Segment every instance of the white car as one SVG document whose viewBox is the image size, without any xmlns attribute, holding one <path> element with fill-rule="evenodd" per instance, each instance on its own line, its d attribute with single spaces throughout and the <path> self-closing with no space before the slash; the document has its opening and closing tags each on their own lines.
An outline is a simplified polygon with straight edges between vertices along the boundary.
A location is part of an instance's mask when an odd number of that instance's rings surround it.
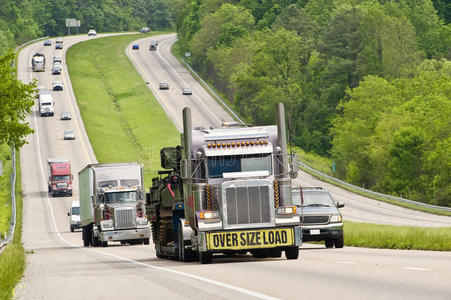
<svg viewBox="0 0 451 300">
<path fill-rule="evenodd" d="M 54 63 L 61 63 L 62 61 L 61 57 L 57 55 L 55 57 L 54 55 L 53 62 Z"/>
<path fill-rule="evenodd" d="M 88 36 L 96 36 L 96 31 L 92 29 L 88 31 Z"/>
<path fill-rule="evenodd" d="M 77 201 L 73 200 L 71 205 L 71 209 L 67 214 L 70 218 L 70 228 L 71 232 L 74 232 L 75 229 L 79 229 L 80 227 L 80 206 L 79 201 Z"/>
<path fill-rule="evenodd" d="M 62 91 L 63 89 L 63 85 L 62 81 L 55 81 L 52 83 L 53 89 L 53 91 Z"/>
<path fill-rule="evenodd" d="M 71 130 L 64 130 L 64 140 L 73 140 L 75 139 L 75 135 L 73 131 Z"/>
<path fill-rule="evenodd" d="M 71 113 L 69 112 L 61 112 L 60 117 L 61 120 L 71 120 Z"/>
</svg>

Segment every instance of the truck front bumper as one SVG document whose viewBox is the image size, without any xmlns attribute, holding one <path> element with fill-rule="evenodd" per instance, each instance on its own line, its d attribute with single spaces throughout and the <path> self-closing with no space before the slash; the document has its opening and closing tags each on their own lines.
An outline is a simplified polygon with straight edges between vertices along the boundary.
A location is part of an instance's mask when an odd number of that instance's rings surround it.
<svg viewBox="0 0 451 300">
<path fill-rule="evenodd" d="M 238 251 L 268 248 L 283 248 L 296 246 L 300 246 L 302 243 L 302 235 L 300 226 L 292 226 L 288 227 L 280 227 L 236 230 L 228 231 L 221 231 L 199 232 L 199 251 L 205 251 L 220 252 L 234 250 Z"/>
<path fill-rule="evenodd" d="M 106 231 L 100 232 L 99 238 L 102 242 L 109 241 L 123 241 L 128 240 L 145 239 L 150 238 L 150 227 L 145 227 L 141 228 L 124 230 L 118 230 Z"/>
</svg>

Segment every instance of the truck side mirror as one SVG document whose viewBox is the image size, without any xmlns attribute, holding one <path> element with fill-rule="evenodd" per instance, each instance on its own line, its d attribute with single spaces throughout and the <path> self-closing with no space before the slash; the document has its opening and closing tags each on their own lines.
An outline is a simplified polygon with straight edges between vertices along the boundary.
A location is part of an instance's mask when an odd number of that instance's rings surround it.
<svg viewBox="0 0 451 300">
<path fill-rule="evenodd" d="M 290 178 L 293 179 L 297 178 L 299 170 L 298 159 L 297 154 L 292 154 L 290 155 L 289 174 Z"/>
<path fill-rule="evenodd" d="M 339 201 L 339 203 L 338 201 L 336 207 L 338 208 L 342 208 L 346 205 L 345 204 Z"/>
<path fill-rule="evenodd" d="M 68 211 L 67 216 L 70 216 L 70 212 L 69 213 Z"/>
</svg>

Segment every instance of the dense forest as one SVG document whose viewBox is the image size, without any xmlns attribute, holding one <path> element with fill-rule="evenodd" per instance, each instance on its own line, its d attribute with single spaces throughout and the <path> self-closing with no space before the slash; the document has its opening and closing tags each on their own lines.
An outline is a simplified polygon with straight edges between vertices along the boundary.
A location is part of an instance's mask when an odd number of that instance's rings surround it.
<svg viewBox="0 0 451 300">
<path fill-rule="evenodd" d="M 122 31 L 137 30 L 146 26 L 153 30 L 157 30 L 174 28 L 173 8 L 178 0 L 123 0 L 119 1 L 111 0 L 9 0 L 0 2 L 0 55 L 8 49 L 40 36 L 55 36 L 68 34 L 65 22 L 65 18 L 74 18 L 81 21 L 79 32 L 86 32 L 90 29 L 94 29 L 98 32 Z"/>
<path fill-rule="evenodd" d="M 358 185 L 420 201 L 451 206 L 451 23 L 451 5 L 447 1 L 411 0 L 188 0 L 185 6 L 177 11 L 177 30 L 182 50 L 192 52 L 190 63 L 227 96 L 237 111 L 251 123 L 259 125 L 272 123 L 274 119 L 274 104 L 282 99 L 290 113 L 290 129 L 294 143 L 304 149 L 329 157 L 336 162 L 337 176 Z"/>
</svg>

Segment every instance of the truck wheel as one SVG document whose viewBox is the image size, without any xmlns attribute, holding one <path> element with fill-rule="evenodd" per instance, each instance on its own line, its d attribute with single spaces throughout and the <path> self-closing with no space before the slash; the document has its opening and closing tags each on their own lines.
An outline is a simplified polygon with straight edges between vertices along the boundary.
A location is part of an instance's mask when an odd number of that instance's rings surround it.
<svg viewBox="0 0 451 300">
<path fill-rule="evenodd" d="M 282 253 L 281 249 L 277 248 L 272 248 L 274 249 L 270 249 L 270 251 L 268 252 L 270 252 L 269 256 L 273 258 L 280 258 L 282 254 Z"/>
<path fill-rule="evenodd" d="M 161 254 L 161 249 L 159 244 L 156 244 L 155 246 L 156 254 L 157 258 L 165 258 L 165 256 Z"/>
<path fill-rule="evenodd" d="M 83 227 L 82 230 L 82 234 L 84 247 L 88 247 L 90 245 L 91 239 L 90 234 L 91 232 L 89 227 Z"/>
<path fill-rule="evenodd" d="M 325 239 L 325 244 L 326 248 L 332 248 L 334 245 L 334 240 L 332 238 L 329 238 Z"/>
<path fill-rule="evenodd" d="M 101 244 L 102 247 L 107 247 L 108 245 L 108 241 L 102 241 Z"/>
<path fill-rule="evenodd" d="M 150 244 L 150 240 L 151 239 L 147 238 L 146 239 L 145 238 L 143 242 L 144 244 L 145 245 L 149 245 Z"/>
<path fill-rule="evenodd" d="M 178 251 L 178 255 L 179 261 L 184 262 L 192 262 L 194 259 L 194 254 L 192 250 L 190 249 L 186 249 L 185 247 L 185 243 L 183 235 L 183 224 L 179 223 L 178 238 L 178 245 L 179 243 Z"/>
<path fill-rule="evenodd" d="M 299 247 L 297 246 L 293 246 L 295 247 L 290 247 L 285 250 L 285 255 L 288 260 L 294 259 L 298 259 L 299 255 Z"/>
<path fill-rule="evenodd" d="M 74 227 L 72 226 L 70 226 L 70 231 L 73 232 L 74 232 Z"/>
<path fill-rule="evenodd" d="M 334 240 L 335 248 L 343 248 L 344 244 L 344 236 L 342 235 L 338 238 L 337 238 Z"/>
<path fill-rule="evenodd" d="M 213 254 L 210 252 L 199 252 L 199 260 L 201 264 L 208 264 L 212 263 L 213 258 Z"/>
<path fill-rule="evenodd" d="M 120 241 L 121 245 L 122 245 L 126 244 L 126 241 Z"/>
<path fill-rule="evenodd" d="M 95 237 L 93 228 L 91 228 L 91 245 L 94 247 L 98 247 L 100 246 L 100 242 L 98 238 L 99 237 Z"/>
</svg>

